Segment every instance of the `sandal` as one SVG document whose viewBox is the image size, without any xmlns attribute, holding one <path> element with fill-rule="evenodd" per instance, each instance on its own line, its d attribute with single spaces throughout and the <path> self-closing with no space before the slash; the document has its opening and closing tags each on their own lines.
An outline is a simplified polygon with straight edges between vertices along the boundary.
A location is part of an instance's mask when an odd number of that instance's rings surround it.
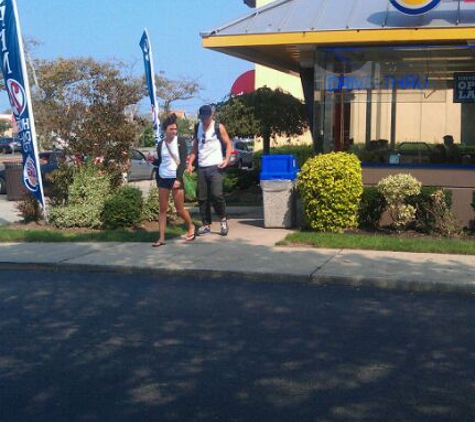
<svg viewBox="0 0 475 422">
<path fill-rule="evenodd" d="M 195 240 L 196 238 L 196 234 L 194 233 L 188 235 L 187 234 L 185 238 L 186 242 L 190 242 Z"/>
<path fill-rule="evenodd" d="M 165 242 L 158 241 L 153 243 L 152 242 L 152 247 L 158 247 L 162 246 L 166 244 Z"/>
</svg>

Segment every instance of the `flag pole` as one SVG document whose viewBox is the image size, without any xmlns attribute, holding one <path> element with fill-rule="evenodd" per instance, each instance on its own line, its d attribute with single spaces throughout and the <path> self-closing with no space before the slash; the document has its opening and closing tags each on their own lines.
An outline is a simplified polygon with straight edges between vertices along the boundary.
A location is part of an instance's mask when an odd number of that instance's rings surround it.
<svg viewBox="0 0 475 422">
<path fill-rule="evenodd" d="M 28 120 L 29 131 L 31 135 L 31 140 L 35 166 L 36 168 L 36 174 L 39 191 L 43 214 L 46 222 L 48 222 L 46 206 L 44 195 L 41 171 L 39 159 L 38 148 L 35 125 L 31 98 L 31 94 L 28 75 L 25 58 L 23 41 L 17 5 L 15 0 L 11 0 L 13 9 L 13 14 L 17 30 L 16 31 L 16 39 L 19 49 L 19 53 L 20 65 L 22 74 L 26 100 L 26 105 L 29 112 Z M 20 116 L 17 116 L 17 127 L 21 127 L 18 123 Z M 25 150 L 22 139 L 22 147 L 24 153 Z M 5 74 L 5 80 L 7 77 Z"/>
</svg>

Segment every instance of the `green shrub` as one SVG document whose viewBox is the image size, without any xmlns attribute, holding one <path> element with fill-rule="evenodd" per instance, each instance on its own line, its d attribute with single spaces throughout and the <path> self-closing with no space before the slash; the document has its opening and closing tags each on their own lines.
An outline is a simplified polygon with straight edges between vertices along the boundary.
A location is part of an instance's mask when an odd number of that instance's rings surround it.
<svg viewBox="0 0 475 422">
<path fill-rule="evenodd" d="M 150 186 L 149 192 L 147 196 L 144 201 L 142 215 L 142 221 L 158 221 L 159 213 L 159 192 L 157 187 L 155 184 L 152 186 Z M 167 215 L 167 220 L 174 221 L 176 218 L 176 210 L 172 196 L 170 195 L 168 206 Z"/>
<path fill-rule="evenodd" d="M 94 204 L 68 204 L 70 205 L 53 208 L 50 214 L 50 221 L 56 228 L 90 228 L 97 229 L 101 228 L 102 224 L 100 217 L 100 213 L 101 209 Z"/>
<path fill-rule="evenodd" d="M 394 227 L 399 230 L 404 228 L 415 219 L 416 207 L 406 203 L 407 199 L 412 196 L 420 195 L 421 185 L 419 181 L 409 174 L 401 174 L 391 175 L 381 180 L 377 186 L 379 191 L 385 199 L 390 216 Z"/>
<path fill-rule="evenodd" d="M 58 228 L 75 227 L 100 228 L 102 226 L 101 215 L 105 202 L 110 194 L 111 188 L 110 178 L 99 166 L 91 164 L 85 164 L 73 170 L 73 182 L 68 186 L 67 200 L 67 204 L 51 208 L 49 216 L 50 222 Z"/>
<path fill-rule="evenodd" d="M 444 194 L 444 201 L 450 210 L 452 199 L 451 191 L 442 189 L 441 187 L 423 186 L 419 194 L 417 195 L 406 198 L 406 203 L 413 206 L 416 209 L 414 226 L 419 229 L 426 232 L 432 231 L 429 229 L 433 222 L 432 211 L 434 201 L 433 194 L 441 189 Z"/>
<path fill-rule="evenodd" d="M 40 204 L 37 199 L 28 193 L 24 193 L 16 205 L 16 208 L 22 217 L 25 223 L 32 222 L 38 222 L 43 220 L 43 215 L 42 210 Z"/>
<path fill-rule="evenodd" d="M 365 187 L 361 199 L 358 212 L 358 222 L 360 227 L 372 228 L 373 229 L 378 227 L 382 215 L 386 207 L 386 203 L 382 194 L 378 191 L 377 187 Z"/>
<path fill-rule="evenodd" d="M 49 187 L 46 193 L 49 196 L 51 205 L 54 206 L 58 206 L 65 205 L 68 200 L 68 192 L 69 186 L 72 184 L 75 168 L 66 164 L 60 164 L 59 168 L 50 173 L 46 175 L 46 179 L 48 183 Z"/>
<path fill-rule="evenodd" d="M 123 186 L 116 190 L 105 202 L 101 215 L 101 219 L 104 227 L 112 229 L 128 227 L 138 227 L 142 221 L 142 216 L 143 202 L 142 193 L 139 189 L 127 186 Z"/>
<path fill-rule="evenodd" d="M 233 191 L 237 190 L 238 182 L 239 182 L 237 174 L 234 172 L 228 172 L 224 174 L 223 180 L 223 184 L 224 192 L 227 193 L 233 192 Z"/>
<path fill-rule="evenodd" d="M 225 187 L 225 192 L 228 193 L 238 190 L 245 190 L 250 188 L 254 186 L 258 186 L 259 182 L 259 171 L 255 166 L 251 169 L 240 169 L 230 167 L 232 168 L 227 169 L 225 175 L 224 179 Z"/>
<path fill-rule="evenodd" d="M 351 228 L 357 226 L 357 216 L 359 203 L 363 190 L 361 164 L 355 155 L 342 152 L 321 155 L 308 159 L 302 167 L 299 177 L 298 189 L 301 197 L 305 216 L 310 227 L 318 231 L 324 231 L 339 232 L 346 228 Z"/>
<path fill-rule="evenodd" d="M 158 189 L 155 184 L 152 186 L 150 186 L 148 195 L 146 197 L 143 204 L 142 215 L 142 221 L 158 221 L 159 209 L 159 202 Z"/>
<path fill-rule="evenodd" d="M 301 168 L 309 158 L 315 157 L 315 153 L 312 145 L 286 145 L 288 146 L 272 147 L 271 150 L 271 155 L 294 155 L 297 160 L 297 165 Z M 253 154 L 253 168 L 256 169 L 258 174 L 260 173 L 261 165 L 262 151 L 258 151 Z"/>
<path fill-rule="evenodd" d="M 450 190 L 445 190 L 439 187 L 422 187 L 419 195 L 407 198 L 407 203 L 416 209 L 414 225 L 414 228 L 425 233 L 436 233 L 445 236 L 449 236 L 459 232 L 458 222 L 450 209 L 452 202 L 452 194 Z"/>
</svg>

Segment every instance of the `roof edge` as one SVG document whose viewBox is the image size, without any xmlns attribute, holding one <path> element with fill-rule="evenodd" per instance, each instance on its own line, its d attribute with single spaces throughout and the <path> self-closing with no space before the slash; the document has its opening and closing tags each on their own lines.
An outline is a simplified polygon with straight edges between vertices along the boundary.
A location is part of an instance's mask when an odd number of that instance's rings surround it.
<svg viewBox="0 0 475 422">
<path fill-rule="evenodd" d="M 357 44 L 374 43 L 385 44 L 389 43 L 436 42 L 448 42 L 452 41 L 463 42 L 475 39 L 475 27 L 458 27 L 456 28 L 406 28 L 360 29 L 322 31 L 254 34 L 230 35 L 221 35 L 213 33 L 202 34 L 202 45 L 206 48 L 215 48 L 238 47 L 291 45 L 318 44 L 322 45 L 337 44 Z"/>
</svg>

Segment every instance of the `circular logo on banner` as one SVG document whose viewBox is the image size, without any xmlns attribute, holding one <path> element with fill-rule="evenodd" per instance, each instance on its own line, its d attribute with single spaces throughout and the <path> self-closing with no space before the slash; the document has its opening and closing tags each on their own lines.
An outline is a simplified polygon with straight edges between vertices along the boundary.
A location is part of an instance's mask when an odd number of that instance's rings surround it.
<svg viewBox="0 0 475 422">
<path fill-rule="evenodd" d="M 29 155 L 24 163 L 23 172 L 23 179 L 27 188 L 31 191 L 37 191 L 39 186 L 38 181 L 37 173 L 34 161 Z"/>
<path fill-rule="evenodd" d="M 11 106 L 13 114 L 17 117 L 21 116 L 25 109 L 27 104 L 25 91 L 22 85 L 13 79 L 7 79 L 7 88 Z"/>
<path fill-rule="evenodd" d="M 395 8 L 403 13 L 411 15 L 418 15 L 426 13 L 440 4 L 441 0 L 390 0 L 391 3 Z"/>
</svg>

